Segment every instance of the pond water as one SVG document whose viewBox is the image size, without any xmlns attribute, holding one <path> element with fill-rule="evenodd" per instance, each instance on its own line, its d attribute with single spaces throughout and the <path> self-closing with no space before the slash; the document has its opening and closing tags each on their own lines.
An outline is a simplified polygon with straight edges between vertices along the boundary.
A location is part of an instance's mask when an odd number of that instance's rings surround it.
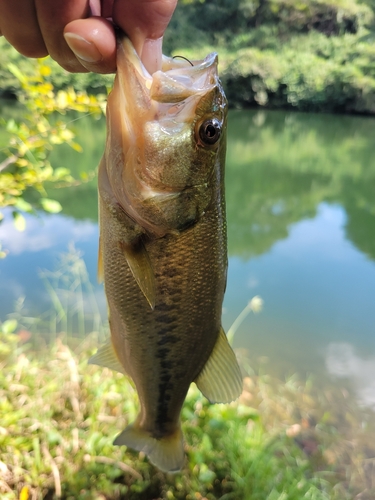
<svg viewBox="0 0 375 500">
<path fill-rule="evenodd" d="M 259 295 L 264 301 L 263 309 L 259 314 L 250 313 L 235 332 L 234 347 L 246 349 L 251 366 L 282 377 L 296 372 L 303 376 L 313 375 L 324 382 L 338 380 L 355 392 L 359 401 L 366 406 L 375 407 L 375 148 L 374 138 L 375 119 L 371 118 L 263 111 L 231 111 L 229 119 L 226 191 L 228 219 L 229 257 L 228 285 L 223 310 L 223 325 L 227 331 L 252 297 Z M 76 187 L 50 191 L 50 195 L 63 203 L 63 212 L 57 215 L 27 216 L 27 229 L 23 233 L 15 231 L 8 213 L 0 227 L 0 241 L 9 254 L 0 264 L 0 321 L 15 312 L 32 329 L 31 318 L 43 319 L 52 333 L 49 311 L 57 307 L 51 287 L 60 292 L 59 300 L 76 312 L 81 305 L 86 315 L 85 319 L 71 320 L 70 329 L 84 331 L 99 328 L 100 318 L 105 323 L 106 306 L 102 286 L 96 283 L 97 244 L 98 240 L 96 179 Z M 76 122 L 78 141 L 83 145 L 84 155 L 63 148 L 54 160 L 58 165 L 72 168 L 75 175 L 96 168 L 104 146 L 105 122 L 84 119 Z M 71 244 L 82 253 L 88 275 L 80 266 Z M 68 328 L 68 318 L 62 318 L 56 329 Z M 76 265 L 74 274 L 68 266 Z"/>
</svg>

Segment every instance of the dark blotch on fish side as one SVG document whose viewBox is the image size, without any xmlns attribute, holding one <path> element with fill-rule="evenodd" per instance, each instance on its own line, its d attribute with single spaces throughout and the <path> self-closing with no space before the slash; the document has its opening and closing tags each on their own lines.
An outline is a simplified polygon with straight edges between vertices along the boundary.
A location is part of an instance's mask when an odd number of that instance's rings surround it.
<svg viewBox="0 0 375 500">
<path fill-rule="evenodd" d="M 160 303 L 162 304 L 158 304 L 157 309 L 162 312 L 167 312 L 167 313 L 175 310 L 175 304 Z M 177 274 L 177 270 L 175 274 L 173 274 L 173 275 Z"/>
<path fill-rule="evenodd" d="M 162 382 L 166 383 L 170 381 L 171 377 L 171 376 L 170 372 L 166 371 L 167 372 L 162 372 L 161 378 L 160 376 Z"/>
<path fill-rule="evenodd" d="M 163 349 L 158 349 L 157 354 L 156 352 L 156 357 L 159 359 L 165 359 L 170 351 L 166 348 L 161 348 Z"/>
<path fill-rule="evenodd" d="M 179 340 L 179 338 L 173 335 L 166 335 L 160 339 L 157 343 L 160 346 L 167 344 L 174 344 L 178 342 Z"/>
<path fill-rule="evenodd" d="M 179 275 L 179 271 L 177 269 L 173 268 L 170 267 L 165 270 L 164 275 L 165 276 L 169 278 L 172 278 Z"/>
<path fill-rule="evenodd" d="M 164 370 L 168 370 L 172 369 L 174 364 L 173 361 L 169 360 L 162 360 L 160 364 L 162 369 Z"/>
<path fill-rule="evenodd" d="M 173 385 L 170 381 L 171 375 L 167 373 L 160 378 L 164 381 L 159 384 L 158 389 L 159 394 L 157 408 L 156 425 L 161 438 L 166 434 L 166 430 L 169 423 L 167 418 L 168 412 L 168 401 L 171 397 L 169 393 L 173 391 Z M 166 397 L 169 396 L 169 398 Z"/>
<path fill-rule="evenodd" d="M 164 314 L 156 317 L 156 319 L 158 323 L 162 323 L 166 324 L 177 323 L 178 319 L 175 315 L 172 315 Z"/>
<path fill-rule="evenodd" d="M 157 332 L 158 337 L 162 337 L 166 335 L 171 334 L 175 329 L 176 331 L 176 325 L 169 325 L 162 328 Z"/>
</svg>

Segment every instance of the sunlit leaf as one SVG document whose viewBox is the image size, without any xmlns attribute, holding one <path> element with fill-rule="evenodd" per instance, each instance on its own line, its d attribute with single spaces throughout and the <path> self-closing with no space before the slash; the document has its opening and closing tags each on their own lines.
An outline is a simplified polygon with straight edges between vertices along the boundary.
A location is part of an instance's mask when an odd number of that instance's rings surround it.
<svg viewBox="0 0 375 500">
<path fill-rule="evenodd" d="M 13 214 L 14 224 L 16 229 L 21 232 L 25 230 L 26 226 L 26 221 L 24 217 L 20 212 L 14 211 Z"/>
<path fill-rule="evenodd" d="M 67 129 L 63 129 L 62 131 L 61 129 L 60 135 L 61 139 L 62 139 L 65 141 L 70 141 L 73 139 L 74 135 L 74 134 L 71 130 Z"/>
<path fill-rule="evenodd" d="M 27 83 L 27 79 L 26 77 L 19 69 L 15 64 L 11 63 L 9 63 L 7 67 L 8 67 L 8 69 L 21 83 L 25 84 Z"/>
<path fill-rule="evenodd" d="M 51 68 L 49 66 L 42 64 L 39 67 L 40 74 L 43 76 L 49 76 L 51 73 Z"/>
<path fill-rule="evenodd" d="M 74 150 L 78 152 L 82 152 L 83 150 L 81 146 L 77 143 L 76 142 L 72 142 L 71 144 L 70 142 L 70 145 Z"/>
<path fill-rule="evenodd" d="M 68 169 L 64 168 L 53 168 L 49 159 L 51 150 L 63 144 L 67 144 L 77 151 L 82 152 L 82 147 L 74 141 L 75 133 L 69 126 L 71 121 L 56 117 L 56 110 L 60 116 L 73 109 L 79 113 L 99 113 L 104 102 L 105 96 L 89 96 L 85 91 L 77 92 L 71 87 L 56 92 L 53 84 L 49 78 L 51 74 L 51 67 L 48 60 L 43 59 L 33 65 L 33 73 L 24 73 L 20 66 L 13 64 L 6 65 L 11 73 L 21 82 L 22 89 L 19 94 L 19 99 L 23 106 L 22 118 L 0 119 L 7 132 L 8 142 L 2 150 L 5 160 L 1 160 L 0 191 L 0 206 L 7 206 L 15 208 L 12 214 L 16 228 L 21 231 L 25 229 L 26 221 L 22 213 L 34 211 L 32 205 L 23 199 L 26 191 L 31 193 L 36 191 L 43 197 L 40 202 L 44 210 L 51 213 L 59 213 L 63 207 L 57 201 L 46 198 L 45 183 L 55 183 L 61 180 L 68 184 L 75 182 Z M 4 257 L 6 253 L 0 249 L 0 258 Z M 3 217 L 0 213 L 0 222 Z"/>
<path fill-rule="evenodd" d="M 37 125 L 38 131 L 42 134 L 47 132 L 49 123 L 45 121 L 39 121 Z"/>
<path fill-rule="evenodd" d="M 70 176 L 70 170 L 66 168 L 62 167 L 55 169 L 54 173 L 55 177 L 61 179 Z"/>
<path fill-rule="evenodd" d="M 32 205 L 28 202 L 26 201 L 22 198 L 18 198 L 15 204 L 15 207 L 22 211 L 27 212 L 31 212 L 33 209 Z"/>
<path fill-rule="evenodd" d="M 61 211 L 62 210 L 62 206 L 61 205 L 58 201 L 46 198 L 41 198 L 41 204 L 44 210 L 51 213 L 57 213 Z"/>
<path fill-rule="evenodd" d="M 6 129 L 8 132 L 15 133 L 17 132 L 18 128 L 14 119 L 9 119 L 6 124 Z"/>
<path fill-rule="evenodd" d="M 6 334 L 12 333 L 16 330 L 17 326 L 18 325 L 17 320 L 13 319 L 9 320 L 6 320 L 3 324 L 2 322 L 1 328 L 2 332 Z"/>
</svg>

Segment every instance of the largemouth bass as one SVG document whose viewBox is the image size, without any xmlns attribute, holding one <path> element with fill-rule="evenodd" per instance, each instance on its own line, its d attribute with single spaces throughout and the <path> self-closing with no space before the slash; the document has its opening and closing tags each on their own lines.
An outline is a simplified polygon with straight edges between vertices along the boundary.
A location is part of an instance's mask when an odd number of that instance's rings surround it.
<svg viewBox="0 0 375 500">
<path fill-rule="evenodd" d="M 241 394 L 242 379 L 236 359 L 221 326 L 222 302 L 226 285 L 227 251 L 224 191 L 224 163 L 225 159 L 227 102 L 217 74 L 217 54 L 211 54 L 201 61 L 188 62 L 164 57 L 162 69 L 149 76 L 128 38 L 123 38 L 118 45 L 118 69 L 113 89 L 108 99 L 106 149 L 99 168 L 100 236 L 99 273 L 103 275 L 108 306 L 111 339 L 90 361 L 123 372 L 132 378 L 139 396 L 140 412 L 135 422 L 127 427 L 115 440 L 115 444 L 124 445 L 146 453 L 153 464 L 165 471 L 181 470 L 185 459 L 180 421 L 180 412 L 190 384 L 194 381 L 203 394 L 212 402 L 231 402 Z"/>
</svg>

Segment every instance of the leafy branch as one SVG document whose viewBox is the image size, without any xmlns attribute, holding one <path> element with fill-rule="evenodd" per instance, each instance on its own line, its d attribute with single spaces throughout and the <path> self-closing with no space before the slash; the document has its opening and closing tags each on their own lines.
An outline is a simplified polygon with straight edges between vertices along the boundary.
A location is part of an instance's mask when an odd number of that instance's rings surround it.
<svg viewBox="0 0 375 500">
<path fill-rule="evenodd" d="M 24 74 L 15 64 L 9 64 L 8 69 L 19 81 L 22 88 L 19 99 L 25 111 L 21 120 L 12 119 L 6 120 L 0 118 L 0 123 L 5 129 L 8 135 L 8 143 L 0 152 L 0 207 L 11 207 L 15 224 L 18 230 L 25 229 L 25 220 L 22 213 L 40 210 L 56 213 L 62 209 L 58 201 L 47 198 L 45 182 L 60 183 L 66 186 L 73 185 L 77 182 L 71 175 L 69 169 L 63 166 L 52 166 L 49 157 L 53 148 L 66 143 L 75 150 L 81 152 L 82 148 L 75 140 L 75 133 L 69 126 L 70 120 L 66 120 L 67 114 L 72 111 L 88 114 L 99 115 L 103 113 L 105 108 L 105 95 L 92 96 L 84 92 L 77 92 L 72 88 L 56 91 L 51 81 L 51 69 L 44 60 L 37 60 L 34 67 L 34 72 L 31 76 Z M 0 222 L 4 216 L 0 211 Z"/>
</svg>

